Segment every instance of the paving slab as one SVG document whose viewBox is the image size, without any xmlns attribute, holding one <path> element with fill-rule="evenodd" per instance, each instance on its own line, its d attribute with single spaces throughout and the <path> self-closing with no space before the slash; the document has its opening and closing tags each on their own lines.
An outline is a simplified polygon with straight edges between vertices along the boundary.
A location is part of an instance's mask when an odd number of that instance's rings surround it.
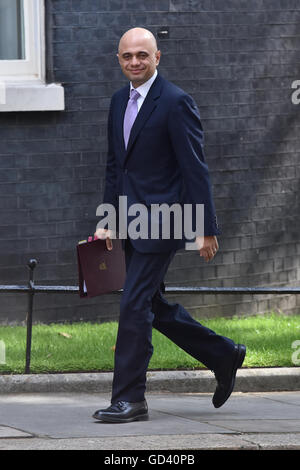
<svg viewBox="0 0 300 470">
<path fill-rule="evenodd" d="M 242 420 L 237 419 L 233 420 L 228 420 L 224 421 L 220 420 L 211 421 L 210 423 L 214 423 L 215 425 L 231 431 L 231 432 L 252 433 L 256 432 L 263 433 L 296 433 L 296 432 L 300 433 L 300 420 L 289 420 L 285 419 L 277 420 L 254 419 Z M 300 443 L 300 434 L 299 436 L 299 445 Z"/>
<path fill-rule="evenodd" d="M 139 436 L 124 436 L 117 439 L 107 438 L 85 438 L 63 439 L 34 438 L 32 439 L 0 439 L 0 450 L 92 450 L 109 451 L 103 455 L 111 455 L 111 451 L 126 451 L 126 456 L 131 451 L 142 451 L 143 456 L 145 450 L 155 452 L 172 450 L 179 454 L 181 450 L 185 455 L 192 451 L 213 450 L 259 450 L 259 445 L 248 441 L 241 436 L 224 434 L 193 434 L 189 435 Z M 99 464 L 101 462 L 99 453 L 97 457 Z M 289 448 L 292 444 L 288 444 Z"/>
<path fill-rule="evenodd" d="M 75 394 L 70 395 L 62 394 L 55 395 L 49 394 L 27 395 L 9 395 L 0 397 L 0 414 L 2 423 L 10 426 L 28 430 L 31 434 L 55 438 L 111 436 L 112 437 L 123 436 L 125 431 L 127 436 L 144 434 L 149 435 L 208 433 L 230 433 L 231 431 L 206 422 L 208 420 L 201 420 L 201 409 L 212 408 L 209 397 L 199 397 L 200 402 L 196 405 L 199 409 L 199 420 L 191 418 L 184 411 L 180 412 L 184 400 L 177 396 L 177 412 L 175 405 L 173 413 L 164 408 L 163 403 L 169 401 L 166 394 L 162 402 L 160 398 L 160 404 L 157 408 L 157 397 L 149 395 L 148 402 L 150 413 L 150 420 L 144 424 L 140 422 L 135 422 L 124 424 L 103 423 L 92 418 L 93 412 L 99 408 L 106 408 L 109 404 L 109 398 L 97 395 Z M 193 400 L 190 396 L 185 400 Z"/>
<path fill-rule="evenodd" d="M 150 421 L 121 424 L 109 424 L 94 420 L 91 416 L 95 410 L 109 405 L 110 394 L 61 393 L 19 394 L 0 394 L 0 449 L 116 449 L 120 450 L 137 449 L 254 449 L 300 449 L 300 392 L 241 393 L 236 391 L 222 408 L 215 409 L 211 402 L 212 394 L 194 393 L 171 394 L 167 393 L 148 393 L 147 398 L 150 414 Z"/>
<path fill-rule="evenodd" d="M 286 434 L 278 433 L 246 433 L 245 437 L 248 446 L 250 443 L 254 446 L 257 446 L 258 450 L 300 450 L 300 438 L 299 434 L 291 433 L 284 433 Z"/>
<path fill-rule="evenodd" d="M 32 435 L 23 431 L 7 426 L 0 426 L 0 439 L 15 438 L 21 438 L 32 437 Z"/>
</svg>

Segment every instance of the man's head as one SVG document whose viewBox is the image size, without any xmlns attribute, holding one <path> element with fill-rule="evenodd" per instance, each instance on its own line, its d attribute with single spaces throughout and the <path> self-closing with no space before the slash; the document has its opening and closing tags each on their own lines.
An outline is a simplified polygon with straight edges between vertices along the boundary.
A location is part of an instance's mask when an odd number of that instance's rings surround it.
<svg viewBox="0 0 300 470">
<path fill-rule="evenodd" d="M 146 29 L 142 28 L 133 28 L 126 32 L 120 39 L 118 53 L 118 57 L 121 68 L 124 74 L 132 83 L 135 88 L 141 85 L 151 78 L 160 60 L 160 51 L 157 50 L 157 44 L 154 35 Z"/>
</svg>

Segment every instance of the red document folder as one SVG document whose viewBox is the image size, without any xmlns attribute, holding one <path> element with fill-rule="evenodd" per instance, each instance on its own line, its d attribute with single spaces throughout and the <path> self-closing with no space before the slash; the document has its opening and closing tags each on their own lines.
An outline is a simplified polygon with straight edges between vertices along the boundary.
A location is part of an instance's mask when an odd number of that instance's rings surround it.
<svg viewBox="0 0 300 470">
<path fill-rule="evenodd" d="M 117 239 L 112 240 L 113 246 L 113 250 L 107 250 L 105 240 L 97 239 L 96 240 L 80 242 L 77 246 L 78 274 L 79 276 L 79 293 L 80 297 L 93 297 L 119 290 L 123 288 L 126 274 L 125 257 L 121 240 Z"/>
</svg>

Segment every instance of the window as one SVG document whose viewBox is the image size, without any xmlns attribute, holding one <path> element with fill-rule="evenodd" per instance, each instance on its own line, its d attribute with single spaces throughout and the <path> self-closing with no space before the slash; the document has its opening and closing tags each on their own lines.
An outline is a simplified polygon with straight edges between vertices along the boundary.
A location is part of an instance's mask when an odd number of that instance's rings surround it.
<svg viewBox="0 0 300 470">
<path fill-rule="evenodd" d="M 24 28 L 24 15 L 23 2 L 20 0 L 3 0 L 0 4 L 0 60 L 18 60 L 25 59 Z"/>
<path fill-rule="evenodd" d="M 3 77 L 9 77 L 14 78 L 19 75 L 34 77 L 38 73 L 36 61 L 38 50 L 34 46 L 34 34 L 35 16 L 37 12 L 34 6 L 35 0 L 0 0 L 0 75 Z"/>
<path fill-rule="evenodd" d="M 64 110 L 64 89 L 59 83 L 45 84 L 45 15 L 44 0 L 0 0 L 0 111 Z"/>
</svg>

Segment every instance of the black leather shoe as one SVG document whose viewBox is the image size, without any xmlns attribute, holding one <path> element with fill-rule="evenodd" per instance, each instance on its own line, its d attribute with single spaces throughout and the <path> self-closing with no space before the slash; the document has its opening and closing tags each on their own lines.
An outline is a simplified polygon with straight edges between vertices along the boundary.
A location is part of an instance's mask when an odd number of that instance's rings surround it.
<svg viewBox="0 0 300 470">
<path fill-rule="evenodd" d="M 222 406 L 230 396 L 232 392 L 234 387 L 237 369 L 242 366 L 246 353 L 246 347 L 238 343 L 235 347 L 233 358 L 230 365 L 223 369 L 217 370 L 219 371 L 214 371 L 217 382 L 217 386 L 212 401 L 215 408 L 218 408 Z"/>
<path fill-rule="evenodd" d="M 119 401 L 113 404 L 105 410 L 98 410 L 94 413 L 93 418 L 103 421 L 113 423 L 126 423 L 134 421 L 139 421 L 148 420 L 148 408 L 145 400 L 141 402 L 132 403 L 124 401 Z"/>
</svg>

